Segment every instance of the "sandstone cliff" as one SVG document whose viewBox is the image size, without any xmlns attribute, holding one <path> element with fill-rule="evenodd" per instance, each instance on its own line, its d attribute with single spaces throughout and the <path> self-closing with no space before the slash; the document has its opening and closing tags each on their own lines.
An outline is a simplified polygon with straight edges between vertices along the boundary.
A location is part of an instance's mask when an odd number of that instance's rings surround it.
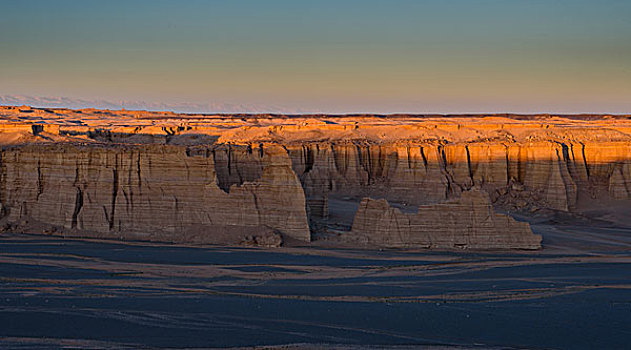
<svg viewBox="0 0 631 350">
<path fill-rule="evenodd" d="M 475 187 L 487 192 L 494 208 L 525 214 L 552 211 L 574 212 L 588 208 L 596 202 L 631 200 L 631 120 L 626 116 L 521 116 L 511 115 L 465 116 L 417 115 L 375 116 L 184 115 L 166 112 L 43 109 L 24 107 L 0 107 L 0 144 L 2 148 L 0 191 L 3 219 L 12 230 L 17 226 L 68 234 L 175 241 L 219 242 L 230 236 L 231 242 L 274 242 L 277 233 L 304 241 L 313 236 L 349 233 L 362 198 L 384 198 L 393 207 L 400 208 L 403 215 L 428 205 L 457 200 Z M 484 240 L 495 238 L 483 235 L 466 246 L 484 246 Z"/>
<path fill-rule="evenodd" d="M 226 192 L 219 187 L 213 159 L 208 149 L 189 150 L 166 146 L 148 146 L 130 147 L 54 145 L 50 146 L 28 146 L 6 149 L 2 153 L 2 174 L 0 193 L 4 212 L 11 223 L 34 222 L 61 228 L 71 233 L 130 239 L 213 242 L 213 236 L 223 232 L 239 235 L 257 233 L 251 228 L 269 228 L 294 239 L 309 241 L 310 236 L 305 209 L 305 198 L 299 182 L 292 170 L 289 158 L 283 148 L 267 148 L 260 152 L 261 160 L 265 165 L 258 179 L 229 186 Z"/>
<path fill-rule="evenodd" d="M 459 193 L 474 186 L 479 186 L 491 194 L 494 202 L 507 204 L 511 209 L 519 209 L 529 205 L 565 211 L 569 211 L 576 206 L 580 196 L 587 198 L 607 196 L 602 190 L 608 190 L 614 198 L 630 198 L 627 189 L 631 183 L 628 169 L 629 159 L 605 159 L 594 154 L 600 145 L 563 144 L 554 142 L 512 143 L 485 142 L 465 144 L 425 144 L 419 143 L 370 145 L 364 144 L 316 144 L 296 146 L 287 146 L 295 170 L 301 180 L 308 198 L 321 198 L 337 193 L 352 196 L 375 196 L 415 205 L 434 203 L 450 198 L 457 197 Z M 629 149 L 629 143 L 618 143 L 614 146 L 622 152 Z"/>
<path fill-rule="evenodd" d="M 527 223 L 518 222 L 509 216 L 495 213 L 486 194 L 478 190 L 470 190 L 462 193 L 460 198 L 433 205 L 419 206 L 417 214 L 403 213 L 398 209 L 391 207 L 386 200 L 363 199 L 355 216 L 349 239 L 355 239 L 369 246 L 404 247 L 492 249 L 497 248 L 528 249 L 537 249 L 541 247 L 541 236 L 533 234 Z"/>
</svg>

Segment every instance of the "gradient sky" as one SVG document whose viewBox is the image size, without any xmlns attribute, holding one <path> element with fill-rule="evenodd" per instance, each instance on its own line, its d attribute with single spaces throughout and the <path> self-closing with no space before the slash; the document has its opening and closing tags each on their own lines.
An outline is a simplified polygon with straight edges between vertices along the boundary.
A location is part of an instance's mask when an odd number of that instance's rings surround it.
<svg viewBox="0 0 631 350">
<path fill-rule="evenodd" d="M 16 1 L 0 0 L 0 95 L 59 96 L 81 99 L 129 100 L 170 103 L 216 103 L 273 105 L 292 110 L 331 112 L 440 112 L 444 113 L 473 112 L 631 113 L 631 0 L 537 0 L 527 1 L 473 0 L 291 1 L 272 0 L 188 1 L 114 1 Z"/>
</svg>

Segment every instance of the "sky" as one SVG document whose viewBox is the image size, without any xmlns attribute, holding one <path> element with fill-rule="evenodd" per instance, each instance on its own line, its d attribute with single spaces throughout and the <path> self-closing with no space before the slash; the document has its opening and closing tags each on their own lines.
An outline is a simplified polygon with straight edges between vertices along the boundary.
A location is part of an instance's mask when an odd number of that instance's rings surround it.
<svg viewBox="0 0 631 350">
<path fill-rule="evenodd" d="M 219 109 L 223 112 L 262 111 L 296 113 L 318 112 L 427 113 L 631 113 L 631 0 L 334 0 L 251 0 L 209 1 L 193 0 L 22 1 L 0 0 L 0 101 L 30 101 L 36 104 L 54 100 L 72 106 L 100 104 L 169 109 Z"/>
</svg>

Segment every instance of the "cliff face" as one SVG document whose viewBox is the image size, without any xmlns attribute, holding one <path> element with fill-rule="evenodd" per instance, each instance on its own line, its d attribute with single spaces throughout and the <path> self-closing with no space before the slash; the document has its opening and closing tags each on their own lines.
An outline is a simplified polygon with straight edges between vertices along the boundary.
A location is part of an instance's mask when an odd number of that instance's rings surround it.
<svg viewBox="0 0 631 350">
<path fill-rule="evenodd" d="M 631 181 L 630 170 L 631 144 L 624 142 L 601 144 L 581 144 L 546 142 L 519 144 L 483 142 L 470 144 L 440 145 L 430 144 L 374 145 L 322 144 L 287 147 L 292 160 L 294 169 L 300 178 L 308 198 L 323 198 L 336 193 L 353 196 L 370 196 L 415 205 L 434 203 L 454 197 L 473 186 L 479 186 L 489 193 L 495 203 L 507 205 L 510 209 L 520 209 L 528 205 L 565 211 L 569 211 L 576 207 L 579 198 L 611 197 L 618 199 L 630 198 Z"/>
<path fill-rule="evenodd" d="M 189 150 L 165 146 L 119 147 L 80 147 L 68 145 L 28 146 L 2 151 L 2 177 L 0 191 L 4 210 L 10 222 L 33 221 L 77 232 L 84 232 L 106 237 L 185 241 L 213 241 L 213 234 L 226 232 L 237 235 L 241 232 L 254 232 L 251 228 L 269 228 L 295 239 L 309 241 L 310 237 L 305 208 L 305 199 L 300 183 L 292 170 L 286 152 L 280 148 L 269 148 L 259 153 L 264 166 L 258 179 L 229 186 L 227 193 L 219 187 L 212 154 L 208 149 Z"/>
<path fill-rule="evenodd" d="M 468 199 L 472 187 L 487 193 L 494 209 L 527 213 L 547 209 L 571 212 L 589 206 L 592 201 L 631 200 L 631 119 L 627 116 L 367 116 L 181 115 L 165 112 L 40 109 L 25 107 L 0 107 L 0 145 L 4 146 L 0 161 L 0 197 L 3 219 L 9 228 L 40 225 L 41 230 L 105 237 L 204 242 L 252 242 L 275 242 L 275 233 L 305 241 L 315 232 L 315 237 L 350 233 L 382 245 L 403 246 L 532 247 L 534 240 L 517 225 L 513 234 L 502 237 L 495 228 L 485 232 L 478 230 L 482 218 L 476 210 L 484 211 L 496 227 L 503 220 L 492 212 L 487 201 Z M 425 206 L 442 203 L 439 210 L 455 213 L 471 212 L 475 216 L 458 215 L 464 221 L 456 221 L 444 238 L 427 233 L 423 236 L 410 213 L 434 210 Z M 405 232 L 386 223 L 394 221 L 410 222 Z M 383 218 L 363 227 L 354 221 L 373 220 L 367 212 Z M 475 233 L 457 237 L 463 227 L 477 227 Z M 435 227 L 423 226 L 422 230 L 437 232 Z M 411 239 L 393 239 L 392 234 Z"/>
<path fill-rule="evenodd" d="M 501 248 L 524 249 L 540 249 L 541 236 L 533 234 L 527 223 L 518 222 L 506 215 L 495 214 L 487 194 L 476 189 L 463 192 L 459 198 L 434 205 L 419 206 L 417 213 L 403 213 L 398 209 L 389 206 L 387 200 L 374 200 L 366 197 L 362 200 L 355 216 L 349 239 L 355 239 L 369 246 L 445 248 L 469 248 L 486 249 Z"/>
<path fill-rule="evenodd" d="M 419 144 L 391 145 L 312 143 L 303 145 L 269 146 L 242 146 L 218 145 L 211 147 L 75 145 L 66 144 L 30 145 L 8 148 L 2 151 L 0 197 L 7 220 L 13 224 L 38 223 L 46 227 L 60 227 L 68 234 L 88 234 L 92 236 L 173 241 L 216 242 L 223 234 L 242 241 L 261 233 L 260 229 L 274 230 L 287 237 L 309 241 L 310 231 L 323 232 L 340 217 L 339 208 L 328 205 L 330 196 L 347 196 L 349 205 L 363 197 L 380 198 L 419 209 L 434 211 L 422 206 L 460 198 L 475 186 L 490 194 L 495 207 L 508 209 L 547 208 L 565 211 L 573 211 L 579 198 L 596 198 L 629 199 L 631 191 L 631 163 L 627 158 L 631 149 L 628 144 L 614 143 L 590 145 L 570 145 L 548 142 L 525 144 L 505 144 L 488 142 L 462 145 Z M 521 229 L 524 241 L 518 241 L 519 233 L 500 235 L 495 231 L 455 236 L 464 227 L 474 227 L 482 219 L 475 217 L 456 223 L 441 239 L 438 228 L 414 224 L 418 217 L 399 212 L 380 201 L 363 200 L 356 214 L 345 219 L 347 230 L 352 222 L 355 236 L 364 229 L 366 239 L 374 245 L 447 247 L 495 248 L 499 247 L 532 248 L 537 244 Z M 460 211 L 483 210 L 498 223 L 487 202 L 469 201 L 467 206 L 447 205 L 439 208 L 462 218 Z M 382 218 L 363 226 L 356 222 L 369 216 Z"/>
</svg>

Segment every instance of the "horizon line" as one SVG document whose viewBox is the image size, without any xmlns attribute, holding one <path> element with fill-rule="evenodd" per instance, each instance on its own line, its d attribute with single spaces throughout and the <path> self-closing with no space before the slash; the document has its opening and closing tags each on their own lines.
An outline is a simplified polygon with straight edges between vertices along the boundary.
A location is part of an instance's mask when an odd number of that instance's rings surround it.
<svg viewBox="0 0 631 350">
<path fill-rule="evenodd" d="M 173 110 L 123 108 L 117 109 L 93 107 L 86 107 L 76 108 L 72 107 L 46 106 L 42 105 L 38 106 L 30 105 L 4 104 L 0 104 L 0 108 L 15 108 L 26 107 L 33 109 L 45 110 L 50 109 L 58 110 L 60 109 L 73 111 L 92 110 L 118 112 L 137 112 L 160 113 L 168 113 L 191 116 L 199 115 L 204 116 L 211 116 L 215 115 L 222 116 L 240 115 L 257 116 L 342 116 L 403 116 L 452 117 L 475 116 L 489 116 L 493 117 L 504 116 L 519 116 L 530 117 L 545 116 L 550 117 L 559 116 L 563 117 L 570 116 L 601 116 L 624 117 L 631 117 L 631 113 L 582 112 L 560 113 L 550 112 L 546 111 L 542 112 L 529 112 L 525 113 L 517 112 L 455 112 L 451 113 L 431 112 L 390 112 L 386 113 L 376 112 L 345 112 L 341 113 L 315 112 L 216 112 L 207 111 L 203 112 L 185 112 Z"/>
</svg>

